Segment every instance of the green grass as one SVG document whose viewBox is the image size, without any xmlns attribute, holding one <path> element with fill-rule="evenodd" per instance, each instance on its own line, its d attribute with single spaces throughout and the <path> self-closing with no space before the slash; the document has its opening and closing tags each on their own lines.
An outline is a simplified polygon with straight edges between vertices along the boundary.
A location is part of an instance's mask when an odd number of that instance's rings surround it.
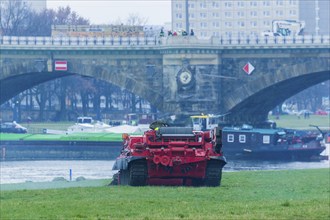
<svg viewBox="0 0 330 220">
<path fill-rule="evenodd" d="M 46 129 L 44 128 L 55 130 L 67 130 L 67 128 L 74 125 L 76 123 L 74 122 L 70 122 L 65 121 L 61 122 L 51 122 L 33 123 L 19 123 L 23 126 L 29 129 L 30 130 L 38 131 L 38 130 L 42 131 L 42 129 Z"/>
<path fill-rule="evenodd" d="M 121 134 L 113 133 L 84 133 L 62 134 L 59 135 L 55 134 L 16 134 L 4 133 L 0 133 L 0 140 L 23 140 L 27 141 L 31 140 L 44 141 L 93 141 L 122 141 L 122 136 Z"/>
<path fill-rule="evenodd" d="M 323 116 L 317 115 L 311 115 L 310 118 L 306 119 L 302 116 L 299 119 L 297 116 L 293 115 L 283 115 L 278 118 L 277 120 L 275 116 L 269 116 L 269 119 L 274 121 L 276 122 L 278 127 L 292 128 L 297 129 L 315 129 L 316 131 L 316 128 L 308 126 L 311 125 L 316 125 L 320 127 L 320 128 L 329 129 L 330 125 L 330 116 L 328 115 Z"/>
<path fill-rule="evenodd" d="M 202 187 L 198 188 L 188 187 L 136 187 L 120 186 L 110 187 L 106 186 L 100 187 L 90 187 L 38 190 L 1 191 L 0 203 L 1 219 L 300 219 L 306 219 L 325 220 L 330 218 L 330 176 L 328 168 L 311 170 L 265 171 L 224 172 L 222 186 L 213 188 Z"/>
</svg>

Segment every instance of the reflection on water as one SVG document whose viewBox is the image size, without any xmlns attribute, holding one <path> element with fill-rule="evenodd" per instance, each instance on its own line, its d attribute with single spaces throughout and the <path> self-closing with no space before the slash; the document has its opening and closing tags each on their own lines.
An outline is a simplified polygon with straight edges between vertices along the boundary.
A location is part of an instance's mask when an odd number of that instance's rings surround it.
<svg viewBox="0 0 330 220">
<path fill-rule="evenodd" d="M 115 161 L 97 161 L 93 160 L 85 161 L 60 161 L 6 161 L 0 162 L 0 184 L 11 183 L 19 183 L 29 181 L 38 182 L 51 181 L 56 177 L 63 177 L 68 180 L 70 179 L 70 168 L 72 171 L 72 180 L 74 180 L 78 177 L 82 176 L 88 179 L 106 179 L 111 178 L 116 171 L 112 171 L 112 167 Z M 289 162 L 267 161 L 254 161 L 230 160 L 223 170 L 229 172 L 241 170 L 270 170 L 293 169 L 329 168 L 329 160 L 325 160 L 317 162 Z"/>
</svg>

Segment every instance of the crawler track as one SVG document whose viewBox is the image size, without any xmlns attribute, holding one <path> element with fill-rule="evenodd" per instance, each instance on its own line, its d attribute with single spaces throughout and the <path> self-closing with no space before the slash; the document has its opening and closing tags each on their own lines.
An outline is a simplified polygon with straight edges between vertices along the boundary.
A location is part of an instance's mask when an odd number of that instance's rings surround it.
<svg viewBox="0 0 330 220">
<path fill-rule="evenodd" d="M 211 186 L 215 187 L 216 186 L 220 186 L 221 182 L 222 172 L 222 166 L 221 162 L 217 161 L 210 160 L 207 165 L 206 172 L 205 185 L 207 186 Z"/>
<path fill-rule="evenodd" d="M 130 164 L 129 171 L 129 185 L 134 186 L 145 186 L 147 183 L 147 172 L 148 174 L 147 168 L 147 164 L 145 160 L 141 160 L 139 161 L 135 161 Z"/>
</svg>

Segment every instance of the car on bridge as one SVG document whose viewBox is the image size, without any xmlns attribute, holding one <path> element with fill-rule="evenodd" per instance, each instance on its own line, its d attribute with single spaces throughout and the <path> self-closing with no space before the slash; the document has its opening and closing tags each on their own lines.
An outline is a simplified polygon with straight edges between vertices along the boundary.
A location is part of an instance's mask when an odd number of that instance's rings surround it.
<svg viewBox="0 0 330 220">
<path fill-rule="evenodd" d="M 1 123 L 0 128 L 0 133 L 27 133 L 27 128 L 24 127 L 14 121 L 12 122 L 7 122 Z"/>
</svg>

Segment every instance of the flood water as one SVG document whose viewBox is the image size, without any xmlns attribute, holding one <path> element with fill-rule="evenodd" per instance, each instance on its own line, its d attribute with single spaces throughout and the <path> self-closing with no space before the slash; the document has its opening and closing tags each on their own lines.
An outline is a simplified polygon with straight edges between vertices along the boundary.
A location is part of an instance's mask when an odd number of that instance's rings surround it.
<svg viewBox="0 0 330 220">
<path fill-rule="evenodd" d="M 72 180 L 74 180 L 78 177 L 83 177 L 87 179 L 106 179 L 111 178 L 116 171 L 112 171 L 112 167 L 114 163 L 114 160 L 108 161 L 93 160 L 75 161 L 46 160 L 42 161 L 4 161 L 0 162 L 0 184 L 15 183 L 19 183 L 31 181 L 34 182 L 40 182 L 51 181 L 57 177 L 63 177 L 68 180 L 70 180 L 70 168 L 72 175 Z M 291 162 L 267 161 L 256 161 L 230 160 L 224 168 L 224 172 L 233 172 L 243 170 L 276 170 L 299 169 L 329 168 L 329 160 L 325 160 L 312 162 L 297 162 L 299 161 Z"/>
</svg>

